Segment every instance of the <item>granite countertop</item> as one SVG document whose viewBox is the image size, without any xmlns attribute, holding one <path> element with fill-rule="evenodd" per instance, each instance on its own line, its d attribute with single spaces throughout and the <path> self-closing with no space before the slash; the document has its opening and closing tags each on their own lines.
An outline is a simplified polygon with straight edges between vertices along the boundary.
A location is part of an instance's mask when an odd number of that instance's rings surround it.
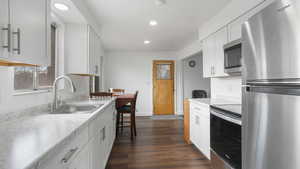
<svg viewBox="0 0 300 169">
<path fill-rule="evenodd" d="M 200 103 L 202 104 L 213 105 L 217 105 L 232 104 L 242 104 L 237 101 L 230 100 L 219 98 L 201 98 L 199 99 L 188 99 L 192 102 Z"/>
<path fill-rule="evenodd" d="M 43 112 L 32 114 L 15 119 L 1 122 L 0 127 L 0 169 L 28 169 L 32 167 L 41 159 L 54 149 L 61 143 L 82 128 L 88 125 L 88 122 L 94 118 L 103 109 L 112 102 L 114 101 L 114 99 L 111 99 L 100 102 L 105 105 L 98 108 L 94 113 L 86 114 L 49 114 L 47 111 Z"/>
</svg>

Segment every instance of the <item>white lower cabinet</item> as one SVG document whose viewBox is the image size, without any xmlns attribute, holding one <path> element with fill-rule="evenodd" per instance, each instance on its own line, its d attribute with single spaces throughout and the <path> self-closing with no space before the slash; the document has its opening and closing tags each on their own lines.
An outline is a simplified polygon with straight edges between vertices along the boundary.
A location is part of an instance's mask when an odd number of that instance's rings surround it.
<svg viewBox="0 0 300 169">
<path fill-rule="evenodd" d="M 225 73 L 224 68 L 224 50 L 223 46 L 228 42 L 227 33 L 227 27 L 223 27 L 222 29 L 211 35 L 203 41 L 203 75 L 205 78 L 208 77 L 225 77 L 229 75 Z"/>
<path fill-rule="evenodd" d="M 191 102 L 190 107 L 190 139 L 193 144 L 209 159 L 210 159 L 210 114 L 209 105 L 201 105 Z"/>
<path fill-rule="evenodd" d="M 105 169 L 115 138 L 115 108 L 115 102 L 113 102 L 104 109 L 99 112 L 97 117 L 88 124 L 88 126 L 81 131 L 67 142 L 59 149 L 51 155 L 42 159 L 34 169 Z"/>
<path fill-rule="evenodd" d="M 92 139 L 89 145 L 90 163 L 90 169 L 104 169 L 105 167 L 104 153 L 103 151 L 104 147 L 105 149 L 103 141 L 102 136 L 101 137 L 99 132 L 93 139 Z"/>
</svg>

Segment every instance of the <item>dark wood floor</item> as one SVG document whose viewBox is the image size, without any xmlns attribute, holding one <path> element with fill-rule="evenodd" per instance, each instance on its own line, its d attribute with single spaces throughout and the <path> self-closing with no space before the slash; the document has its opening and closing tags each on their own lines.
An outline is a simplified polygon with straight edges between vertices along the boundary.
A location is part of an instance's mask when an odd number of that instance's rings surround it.
<svg viewBox="0 0 300 169">
<path fill-rule="evenodd" d="M 116 140 L 108 165 L 106 169 L 211 169 L 209 161 L 193 146 L 185 144 L 183 140 L 183 120 L 152 120 L 151 118 L 143 117 L 137 117 L 137 131 L 138 135 L 134 143 L 130 139 L 129 130 L 125 129 L 122 135 Z"/>
</svg>

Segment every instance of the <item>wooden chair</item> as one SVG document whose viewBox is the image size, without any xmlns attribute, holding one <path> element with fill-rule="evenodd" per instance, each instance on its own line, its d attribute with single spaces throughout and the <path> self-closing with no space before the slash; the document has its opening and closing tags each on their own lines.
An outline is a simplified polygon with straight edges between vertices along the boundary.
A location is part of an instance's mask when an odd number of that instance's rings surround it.
<svg viewBox="0 0 300 169">
<path fill-rule="evenodd" d="M 131 133 L 131 139 L 133 139 L 133 136 L 137 136 L 136 123 L 136 115 L 135 117 L 136 109 L 136 105 L 138 93 L 138 91 L 137 91 L 134 96 L 134 98 L 130 103 L 130 105 L 126 105 L 121 107 L 122 108 L 118 108 L 117 113 L 117 137 L 120 128 L 121 128 L 122 132 L 124 127 L 130 127 Z M 121 120 L 120 117 L 121 117 L 125 114 L 129 114 L 130 116 L 130 120 L 128 121 L 123 121 L 125 120 L 119 121 Z"/>
<path fill-rule="evenodd" d="M 113 93 L 105 92 L 97 92 L 95 93 L 90 93 L 90 97 L 92 98 L 96 98 L 109 97 L 113 97 Z"/>
</svg>

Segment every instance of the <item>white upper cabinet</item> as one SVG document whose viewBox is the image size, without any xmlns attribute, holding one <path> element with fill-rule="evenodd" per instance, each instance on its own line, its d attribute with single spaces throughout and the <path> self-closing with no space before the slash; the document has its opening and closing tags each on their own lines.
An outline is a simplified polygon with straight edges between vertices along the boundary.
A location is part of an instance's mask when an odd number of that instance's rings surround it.
<svg viewBox="0 0 300 169">
<path fill-rule="evenodd" d="M 223 46 L 228 42 L 227 33 L 227 28 L 225 27 L 213 34 L 203 41 L 203 71 L 204 77 L 223 77 L 228 76 L 224 71 L 224 51 Z"/>
<path fill-rule="evenodd" d="M 246 21 L 246 17 L 243 16 L 239 18 L 233 22 L 228 25 L 228 39 L 229 41 L 233 41 L 241 38 L 242 37 L 241 32 L 241 28 L 242 24 Z"/>
<path fill-rule="evenodd" d="M 7 59 L 9 54 L 8 53 L 10 45 L 9 43 L 10 39 L 8 39 L 9 37 L 9 5 L 8 0 L 0 0 L 0 32 L 0 43 L 1 41 L 0 48 L 0 58 L 2 58 Z"/>
<path fill-rule="evenodd" d="M 24 1 L 16 0 L 1 0 L 0 3 L 1 4 L 0 11 L 0 18 L 1 36 L 0 34 L 1 46 L 0 50 L 1 54 L 0 57 L 10 61 L 32 64 L 41 65 L 50 65 L 50 47 L 50 43 L 48 43 L 50 35 L 50 31 L 49 16 L 50 12 L 49 9 L 50 7 L 49 0 L 28 0 Z"/>
<path fill-rule="evenodd" d="M 97 34 L 91 27 L 86 24 L 72 24 L 66 24 L 65 37 L 66 63 L 66 73 L 77 74 L 85 74 L 100 75 L 100 63 L 101 55 L 103 55 L 100 37 Z"/>
<path fill-rule="evenodd" d="M 100 61 L 102 54 L 101 42 L 100 38 L 94 30 L 90 27 L 89 28 L 89 48 L 89 73 L 91 74 L 100 75 Z"/>
<path fill-rule="evenodd" d="M 227 27 L 224 27 L 215 34 L 215 47 L 212 49 L 215 50 L 215 60 L 216 62 L 214 64 L 214 71 L 213 73 L 214 77 L 224 77 L 229 75 L 225 73 L 224 66 L 224 46 L 227 42 L 228 44 Z"/>
<path fill-rule="evenodd" d="M 203 41 L 203 76 L 206 77 L 212 77 L 213 75 L 213 64 L 215 60 L 215 50 L 213 50 L 213 49 L 215 45 L 215 39 L 213 34 Z"/>
</svg>

